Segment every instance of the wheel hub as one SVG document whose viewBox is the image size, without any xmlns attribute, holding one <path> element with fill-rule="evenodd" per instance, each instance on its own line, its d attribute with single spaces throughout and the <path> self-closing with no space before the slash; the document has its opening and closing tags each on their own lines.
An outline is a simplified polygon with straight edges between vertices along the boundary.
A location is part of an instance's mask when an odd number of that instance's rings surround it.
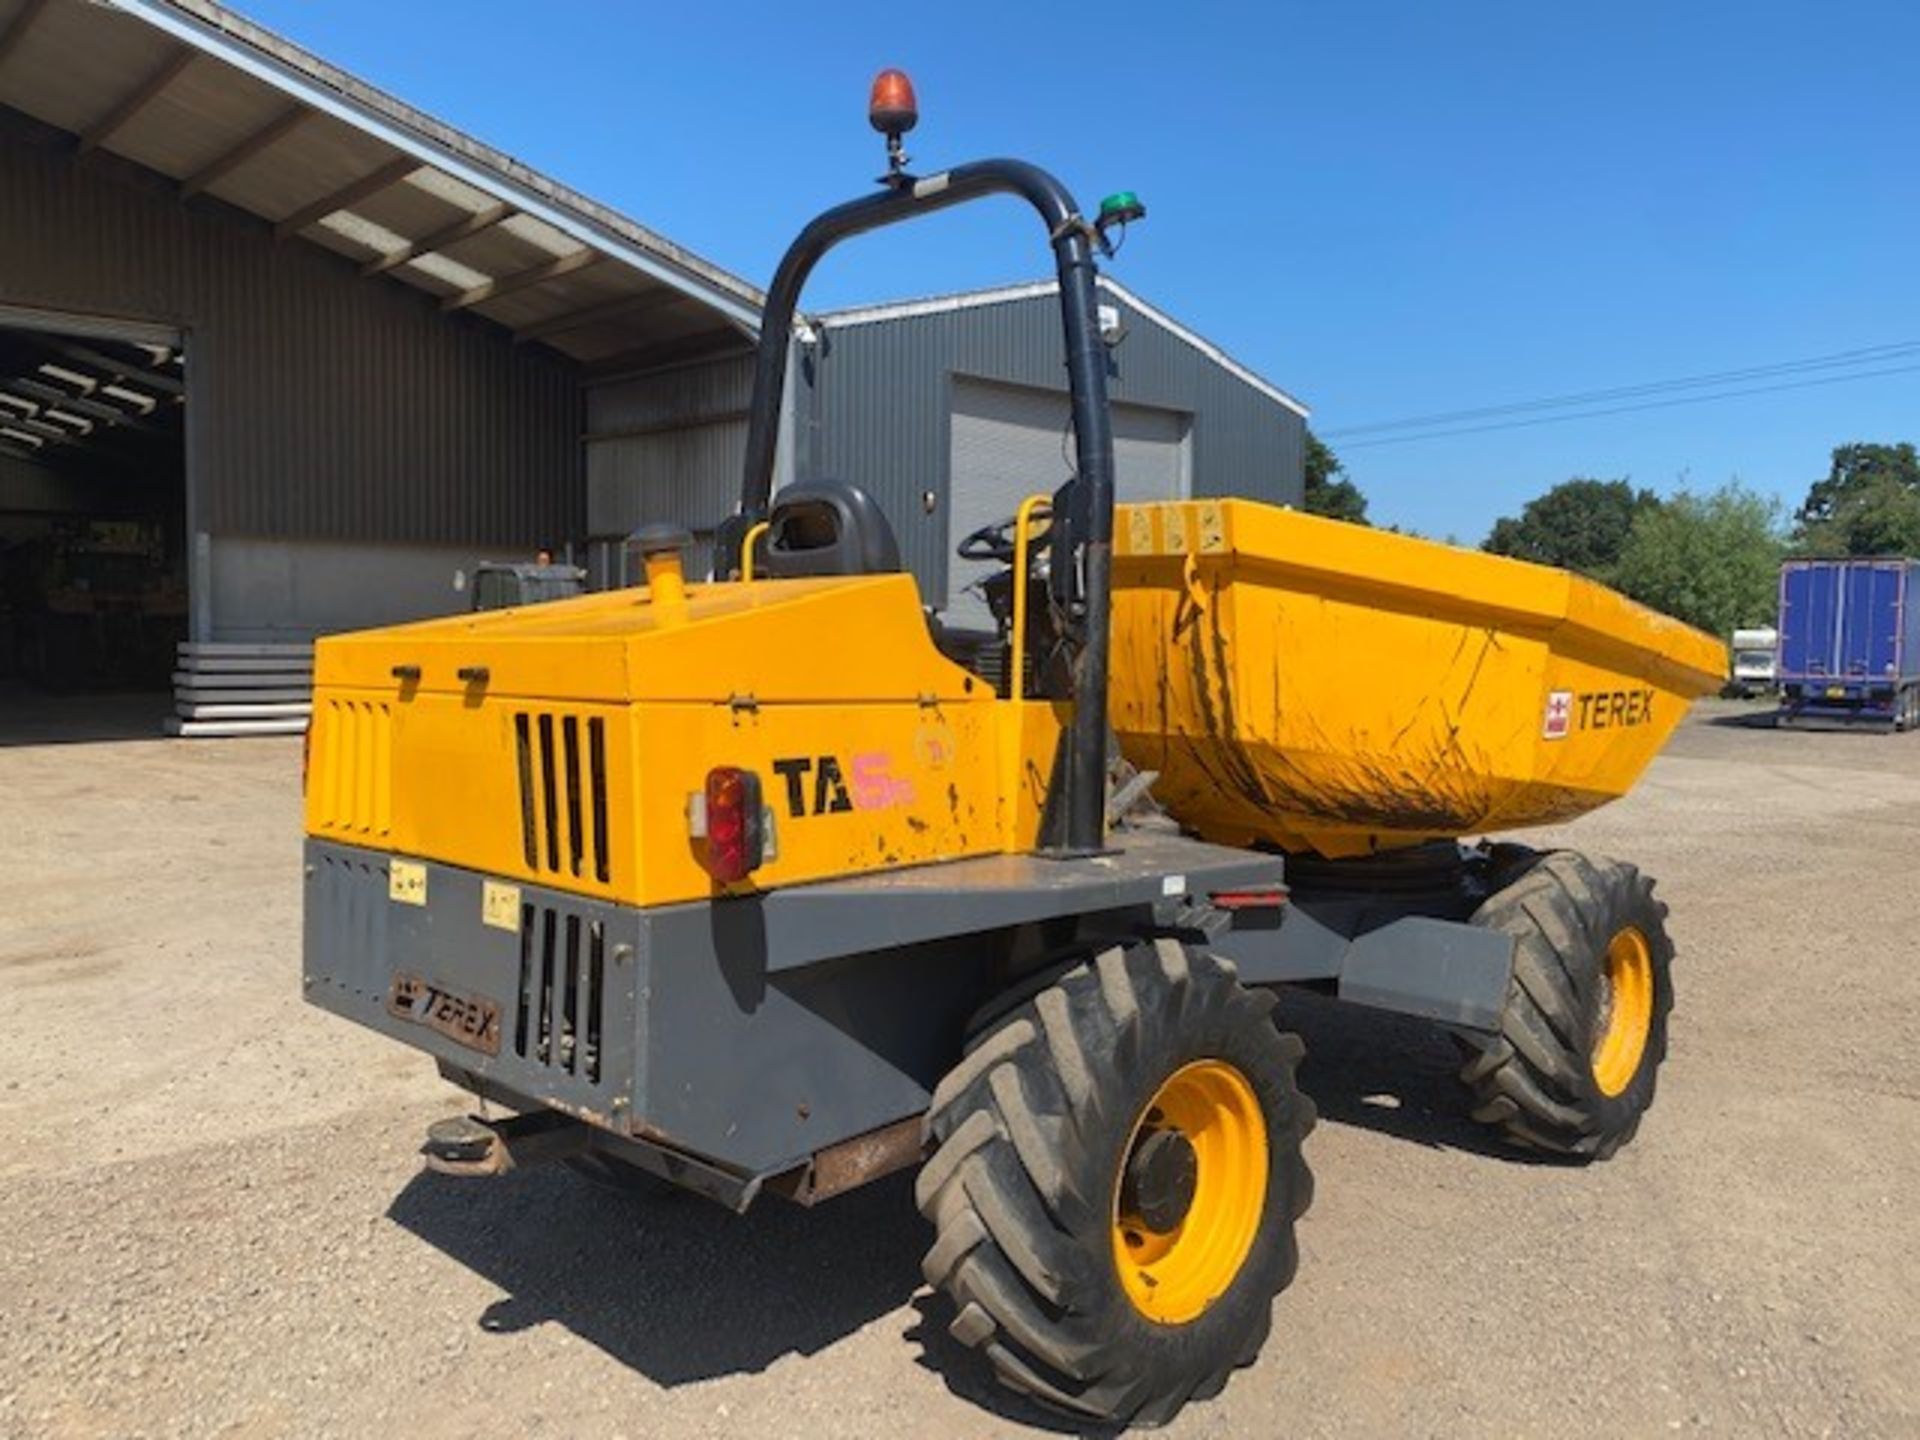
<svg viewBox="0 0 1920 1440">
<path fill-rule="evenodd" d="M 1649 941 L 1638 928 L 1629 924 L 1610 938 L 1601 978 L 1601 1017 L 1590 1055 L 1590 1067 L 1599 1090 L 1610 1098 L 1624 1092 L 1639 1070 L 1650 1032 L 1654 1005 L 1654 972 Z"/>
<path fill-rule="evenodd" d="M 1253 1247 L 1267 1197 L 1269 1148 L 1266 1119 L 1251 1081 L 1234 1066 L 1219 1059 L 1191 1061 L 1168 1077 L 1141 1112 L 1114 1172 L 1111 1222 L 1114 1263 L 1123 1291 L 1139 1313 L 1156 1324 L 1181 1325 L 1196 1319 L 1230 1288 Z"/>
<path fill-rule="evenodd" d="M 1177 1129 L 1150 1130 L 1138 1141 L 1126 1168 L 1121 1199 L 1122 1212 L 1138 1216 L 1148 1230 L 1162 1235 L 1173 1231 L 1185 1220 L 1197 1189 L 1198 1163 L 1193 1143 Z"/>
</svg>

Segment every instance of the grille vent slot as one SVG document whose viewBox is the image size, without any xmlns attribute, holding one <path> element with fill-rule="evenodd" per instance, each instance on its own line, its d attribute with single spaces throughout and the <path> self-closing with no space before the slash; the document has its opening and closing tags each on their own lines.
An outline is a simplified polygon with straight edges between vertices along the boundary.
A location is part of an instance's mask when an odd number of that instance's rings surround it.
<svg viewBox="0 0 1920 1440">
<path fill-rule="evenodd" d="M 525 711 L 514 714 L 523 858 L 533 872 L 610 882 L 606 723 L 604 718 Z"/>
<path fill-rule="evenodd" d="M 330 699 L 324 702 L 324 747 L 319 789 L 325 827 L 359 836 L 384 837 L 390 833 L 392 820 L 392 720 L 390 707 L 384 702 Z"/>
<path fill-rule="evenodd" d="M 606 944 L 604 923 L 550 907 L 526 904 L 522 908 L 520 936 L 520 980 L 513 1039 L 515 1053 L 522 1058 L 593 1084 L 600 1082 L 603 1060 Z"/>
</svg>

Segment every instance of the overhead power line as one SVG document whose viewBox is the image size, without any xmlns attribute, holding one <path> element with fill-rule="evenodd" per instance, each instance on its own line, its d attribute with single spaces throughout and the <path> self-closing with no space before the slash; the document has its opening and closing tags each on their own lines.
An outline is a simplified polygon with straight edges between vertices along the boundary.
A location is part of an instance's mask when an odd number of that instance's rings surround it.
<svg viewBox="0 0 1920 1440">
<path fill-rule="evenodd" d="M 1583 418 L 1588 415 L 1616 414 L 1639 407 L 1627 406 L 1596 410 L 1584 408 L 1619 400 L 1637 400 L 1761 379 L 1843 369 L 1849 373 L 1822 378 L 1833 381 L 1897 372 L 1864 368 L 1920 355 L 1920 340 L 1909 340 L 1787 361 L 1657 381 L 1415 416 L 1327 430 L 1323 437 L 1370 444 L 1383 442 L 1358 439 L 1398 431 L 1424 432 L 1399 438 L 1426 438 L 1426 434 L 1473 433 L 1484 427 L 1459 430 L 1460 423 L 1566 409 L 1579 409 L 1581 414 L 1546 417 L 1550 420 Z M 1765 393 L 1774 386 L 1726 391 L 1696 399 L 1729 398 L 1746 393 Z"/>
<path fill-rule="evenodd" d="M 1793 380 L 1774 384 L 1722 391 L 1704 395 L 1687 395 L 1572 413 L 1500 420 L 1484 424 L 1378 437 L 1343 443 L 1342 451 L 1411 443 L 1427 440 L 1537 426 L 1722 400 L 1918 372 L 1920 363 Z"/>
</svg>

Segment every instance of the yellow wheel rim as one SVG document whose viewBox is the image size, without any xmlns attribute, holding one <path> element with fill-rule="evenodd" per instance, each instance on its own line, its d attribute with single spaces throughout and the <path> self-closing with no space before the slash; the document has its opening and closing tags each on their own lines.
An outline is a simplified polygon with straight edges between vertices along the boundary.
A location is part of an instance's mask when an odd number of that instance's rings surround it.
<svg viewBox="0 0 1920 1440">
<path fill-rule="evenodd" d="M 1129 1300 L 1148 1320 L 1173 1326 L 1198 1317 L 1231 1286 L 1252 1248 L 1265 1205 L 1269 1165 L 1267 1127 L 1254 1090 L 1238 1069 L 1219 1060 L 1200 1060 L 1184 1066 L 1166 1080 L 1136 1120 L 1114 1184 L 1112 1244 L 1116 1269 Z M 1141 1159 L 1172 1147 L 1181 1150 L 1176 1165 L 1190 1185 L 1191 1197 L 1174 1217 L 1167 1214 L 1164 1195 L 1157 1204 L 1143 1204 L 1139 1194 Z"/>
<path fill-rule="evenodd" d="M 1608 945 L 1603 974 L 1601 1019 L 1590 1056 L 1591 1069 L 1598 1088 L 1608 1097 L 1620 1095 L 1632 1081 L 1640 1066 L 1650 1032 L 1654 999 L 1654 973 L 1649 943 L 1638 927 L 1626 926 L 1615 934 Z"/>
</svg>

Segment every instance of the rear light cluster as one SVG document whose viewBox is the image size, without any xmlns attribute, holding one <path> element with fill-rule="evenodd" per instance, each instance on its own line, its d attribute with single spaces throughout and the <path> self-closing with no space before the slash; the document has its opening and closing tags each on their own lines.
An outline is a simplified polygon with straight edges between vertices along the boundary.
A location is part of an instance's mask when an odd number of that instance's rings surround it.
<svg viewBox="0 0 1920 1440">
<path fill-rule="evenodd" d="M 773 855 L 771 819 L 764 804 L 760 779 L 754 771 L 725 765 L 709 770 L 703 791 L 693 796 L 689 814 L 692 836 L 705 841 L 704 865 L 715 880 L 726 885 L 743 881 Z"/>
<path fill-rule="evenodd" d="M 1209 899 L 1216 908 L 1231 911 L 1282 908 L 1288 901 L 1288 891 L 1282 887 L 1211 892 Z"/>
</svg>

